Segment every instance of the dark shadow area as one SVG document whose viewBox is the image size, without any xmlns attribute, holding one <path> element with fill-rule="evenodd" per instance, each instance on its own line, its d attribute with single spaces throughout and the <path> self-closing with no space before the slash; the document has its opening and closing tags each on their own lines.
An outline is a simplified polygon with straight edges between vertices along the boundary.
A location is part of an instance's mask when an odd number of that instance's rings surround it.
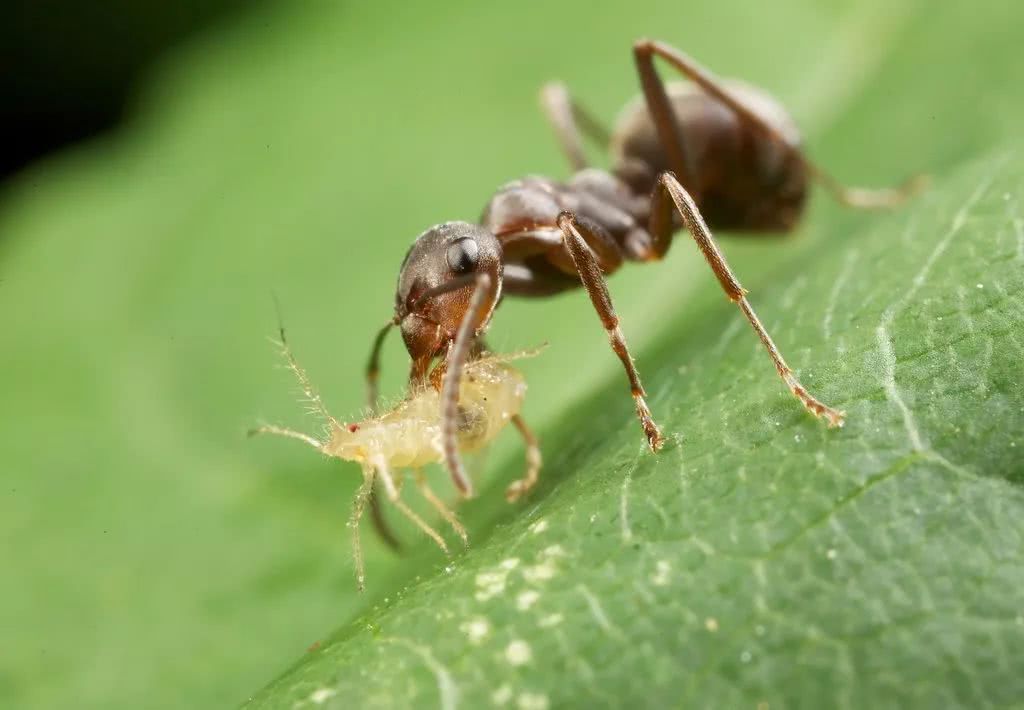
<svg viewBox="0 0 1024 710">
<path fill-rule="evenodd" d="M 7 179 L 34 160 L 67 145 L 111 129 L 121 121 L 138 82 L 155 59 L 184 38 L 247 6 L 242 0 L 152 0 L 145 2 L 118 0 L 95 3 L 72 0 L 8 0 L 0 3 L 0 128 L 3 138 L 0 154 L 0 182 Z"/>
</svg>

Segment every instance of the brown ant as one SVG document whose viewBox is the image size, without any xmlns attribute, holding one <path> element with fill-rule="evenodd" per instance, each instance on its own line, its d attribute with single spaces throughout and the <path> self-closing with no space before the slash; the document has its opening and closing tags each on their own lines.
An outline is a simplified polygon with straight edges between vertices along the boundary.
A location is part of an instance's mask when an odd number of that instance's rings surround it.
<svg viewBox="0 0 1024 710">
<path fill-rule="evenodd" d="M 681 52 L 661 42 L 640 39 L 633 48 L 643 99 L 629 105 L 610 134 L 556 83 L 542 89 L 542 104 L 575 174 L 566 182 L 531 176 L 503 185 L 487 203 L 479 223 L 445 222 L 419 235 L 401 265 L 393 318 L 376 336 L 367 369 L 371 405 L 376 401 L 379 354 L 386 332 L 398 325 L 411 359 L 410 385 L 430 384 L 441 391 L 445 441 L 456 441 L 459 384 L 468 345 L 455 346 L 460 329 L 473 331 L 473 354 L 483 351 L 482 336 L 502 296 L 544 297 L 583 285 L 628 376 L 637 413 L 651 450 L 658 451 L 665 440 L 646 403 L 643 385 L 628 349 L 604 279 L 628 261 L 659 261 L 667 254 L 675 232 L 683 226 L 691 234 L 728 298 L 743 312 L 788 388 L 810 412 L 833 426 L 843 425 L 844 413 L 819 401 L 800 383 L 750 305 L 743 289 L 712 237 L 710 228 L 758 232 L 792 230 L 803 212 L 810 179 L 818 181 L 843 205 L 859 208 L 887 207 L 900 203 L 923 184 L 917 177 L 896 188 L 873 190 L 846 187 L 817 167 L 804 155 L 797 127 L 782 106 L 762 90 L 740 82 L 720 80 Z M 613 164 L 610 172 L 588 166 L 580 134 L 608 145 Z M 453 444 L 445 448 L 445 462 L 459 491 L 469 496 L 472 489 Z M 655 69 L 654 58 L 658 56 L 691 82 L 665 84 Z M 514 422 L 529 442 L 533 438 L 517 413 Z"/>
</svg>

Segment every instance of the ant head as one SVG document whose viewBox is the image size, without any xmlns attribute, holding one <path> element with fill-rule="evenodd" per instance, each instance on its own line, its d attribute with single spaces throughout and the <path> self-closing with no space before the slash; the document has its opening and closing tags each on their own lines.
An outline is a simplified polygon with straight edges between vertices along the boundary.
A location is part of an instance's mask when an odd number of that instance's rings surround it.
<svg viewBox="0 0 1024 710">
<path fill-rule="evenodd" d="M 491 277 L 491 292 L 481 308 L 476 325 L 478 331 L 486 325 L 500 296 L 502 268 L 502 248 L 496 237 L 481 226 L 463 222 L 449 222 L 432 227 L 418 237 L 407 254 L 401 268 L 396 296 L 396 322 L 400 324 L 403 339 L 413 362 L 414 373 L 423 376 L 432 359 L 454 338 L 466 312 L 475 286 L 474 275 L 484 272 Z"/>
</svg>

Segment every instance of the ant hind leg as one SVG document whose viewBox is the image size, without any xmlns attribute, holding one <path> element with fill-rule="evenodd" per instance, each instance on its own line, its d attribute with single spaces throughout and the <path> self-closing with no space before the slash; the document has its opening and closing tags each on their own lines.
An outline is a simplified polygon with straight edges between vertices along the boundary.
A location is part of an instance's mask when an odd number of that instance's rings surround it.
<svg viewBox="0 0 1024 710">
<path fill-rule="evenodd" d="M 599 121 L 572 99 L 565 85 L 559 82 L 550 82 L 541 88 L 540 101 L 543 112 L 554 130 L 561 148 L 574 171 L 581 171 L 589 166 L 583 147 L 582 139 L 584 135 L 605 148 L 610 144 L 610 133 Z"/>
<path fill-rule="evenodd" d="M 930 181 L 929 176 L 924 174 L 915 175 L 896 187 L 884 188 L 870 188 L 846 186 L 812 162 L 803 159 L 809 174 L 829 192 L 837 202 L 846 207 L 868 210 L 889 208 L 898 206 L 925 189 Z"/>
<path fill-rule="evenodd" d="M 897 206 L 922 190 L 928 183 L 928 176 L 918 174 L 897 187 L 876 189 L 845 186 L 808 159 L 803 151 L 756 111 L 727 90 L 721 80 L 682 51 L 662 42 L 643 39 L 634 43 L 634 55 L 647 103 L 662 142 L 669 157 L 673 172 L 682 184 L 695 185 L 694 176 L 688 166 L 669 101 L 663 85 L 654 68 L 654 56 L 660 57 L 711 96 L 729 108 L 746 124 L 784 147 L 805 166 L 809 174 L 826 188 L 833 197 L 844 206 L 861 209 L 876 209 Z"/>
</svg>

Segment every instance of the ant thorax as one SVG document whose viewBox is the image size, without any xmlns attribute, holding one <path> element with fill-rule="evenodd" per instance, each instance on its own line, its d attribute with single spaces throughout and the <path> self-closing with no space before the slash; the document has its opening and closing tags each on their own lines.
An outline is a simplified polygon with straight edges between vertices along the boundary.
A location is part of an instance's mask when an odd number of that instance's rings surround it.
<svg viewBox="0 0 1024 710">
<path fill-rule="evenodd" d="M 331 439 L 323 445 L 323 452 L 328 455 L 370 466 L 385 464 L 391 469 L 416 468 L 443 461 L 440 392 L 429 384 L 414 391 L 394 408 L 379 416 L 357 423 L 332 425 Z M 489 356 L 468 363 L 464 370 L 459 393 L 458 445 L 461 452 L 472 452 L 490 443 L 521 408 L 527 386 L 522 375 L 505 362 L 505 358 Z"/>
</svg>

